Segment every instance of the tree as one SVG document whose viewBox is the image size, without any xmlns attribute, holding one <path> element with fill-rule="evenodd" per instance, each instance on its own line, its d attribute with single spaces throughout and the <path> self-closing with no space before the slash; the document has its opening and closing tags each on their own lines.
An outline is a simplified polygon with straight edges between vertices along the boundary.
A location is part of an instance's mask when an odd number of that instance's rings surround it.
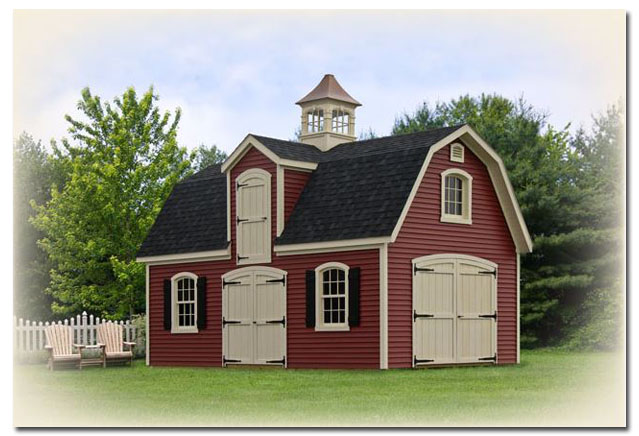
<svg viewBox="0 0 639 436">
<path fill-rule="evenodd" d="M 13 158 L 14 179 L 13 184 L 13 222 L 14 284 L 14 312 L 16 316 L 28 319 L 47 320 L 51 319 L 51 297 L 43 292 L 49 281 L 49 270 L 51 266 L 47 255 L 37 247 L 37 240 L 44 236 L 28 221 L 36 214 L 29 202 L 43 203 L 49 200 L 50 187 L 53 183 L 61 187 L 64 183 L 64 177 L 59 165 L 49 155 L 40 141 L 36 142 L 28 133 L 22 133 L 14 143 Z"/>
<path fill-rule="evenodd" d="M 535 246 L 533 253 L 522 258 L 521 335 L 522 346 L 539 346 L 565 343 L 580 328 L 588 330 L 594 321 L 593 312 L 585 309 L 603 300 L 601 289 L 615 288 L 616 274 L 601 275 L 601 270 L 614 261 L 615 245 L 612 236 L 616 232 L 597 224 L 610 221 L 610 210 L 602 200 L 601 206 L 594 204 L 603 196 L 618 202 L 618 192 L 610 189 L 616 169 L 601 166 L 601 162 L 611 162 L 605 150 L 619 150 L 619 143 L 610 131 L 620 126 L 618 122 L 601 120 L 596 126 L 608 126 L 604 131 L 598 127 L 590 138 L 582 132 L 576 139 L 569 134 L 568 127 L 558 130 L 547 124 L 547 115 L 534 109 L 521 98 L 513 101 L 497 95 L 483 94 L 477 97 L 463 96 L 446 103 L 439 102 L 432 109 L 426 102 L 412 114 L 405 114 L 396 120 L 392 134 L 407 133 L 468 123 L 499 153 L 507 169 Z M 592 341 L 589 346 L 606 347 L 606 338 Z"/>
<path fill-rule="evenodd" d="M 135 262 L 136 252 L 175 183 L 190 172 L 186 149 L 178 147 L 176 136 L 180 115 L 179 109 L 173 114 L 160 112 L 155 103 L 158 98 L 151 88 L 139 98 L 133 88 L 127 89 L 122 96 L 114 99 L 112 104 L 103 102 L 86 87 L 78 104 L 83 121 L 67 115 L 71 140 L 63 139 L 61 148 L 54 144 L 54 153 L 66 162 L 70 177 L 63 188 L 52 187 L 50 200 L 43 203 L 33 202 L 38 214 L 31 221 L 45 236 L 38 241 L 53 264 L 50 283 L 47 290 L 54 298 L 52 309 L 56 314 L 69 315 L 85 310 L 107 318 L 119 318 L 144 309 L 144 266 Z"/>
<path fill-rule="evenodd" d="M 200 146 L 195 148 L 191 155 L 191 160 L 195 171 L 199 171 L 211 165 L 223 163 L 227 159 L 228 155 L 222 150 L 218 149 L 216 145 L 208 147 L 202 143 Z"/>
</svg>

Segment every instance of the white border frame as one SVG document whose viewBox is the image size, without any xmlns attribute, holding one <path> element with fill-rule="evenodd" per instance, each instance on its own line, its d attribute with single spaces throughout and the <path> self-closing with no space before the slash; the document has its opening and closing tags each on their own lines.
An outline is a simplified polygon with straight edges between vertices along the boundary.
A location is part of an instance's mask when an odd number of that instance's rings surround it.
<svg viewBox="0 0 639 436">
<path fill-rule="evenodd" d="M 348 321 L 349 309 L 349 275 L 350 267 L 344 263 L 338 262 L 327 262 L 320 265 L 315 268 L 315 320 L 315 331 L 321 331 L 325 332 L 336 331 L 350 331 L 350 326 Z M 323 321 L 323 312 L 322 295 L 323 282 L 320 276 L 323 271 L 327 269 L 335 269 L 335 268 L 344 270 L 345 276 L 345 324 L 335 324 L 325 325 Z"/>
</svg>

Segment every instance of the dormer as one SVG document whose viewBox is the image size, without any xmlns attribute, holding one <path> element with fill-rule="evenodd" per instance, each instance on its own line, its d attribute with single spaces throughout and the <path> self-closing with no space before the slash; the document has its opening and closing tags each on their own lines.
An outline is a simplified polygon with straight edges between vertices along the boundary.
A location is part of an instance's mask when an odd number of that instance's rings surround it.
<svg viewBox="0 0 639 436">
<path fill-rule="evenodd" d="M 332 74 L 326 74 L 320 82 L 313 90 L 295 104 L 300 105 L 302 112 L 300 141 L 314 146 L 323 151 L 327 151 L 339 144 L 356 140 L 355 129 L 355 108 L 362 105 L 347 93 L 340 85 Z"/>
</svg>

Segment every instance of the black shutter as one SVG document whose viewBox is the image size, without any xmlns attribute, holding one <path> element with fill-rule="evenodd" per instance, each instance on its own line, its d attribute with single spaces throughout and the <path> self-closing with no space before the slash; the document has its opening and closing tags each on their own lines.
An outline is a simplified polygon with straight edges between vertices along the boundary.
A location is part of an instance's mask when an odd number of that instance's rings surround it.
<svg viewBox="0 0 639 436">
<path fill-rule="evenodd" d="M 349 307 L 348 321 L 350 327 L 359 326 L 360 322 L 360 267 L 349 269 L 349 287 L 348 291 L 349 299 L 348 303 Z"/>
<path fill-rule="evenodd" d="M 306 327 L 315 327 L 315 270 L 307 270 L 306 273 Z"/>
<path fill-rule="evenodd" d="M 199 277 L 197 280 L 197 328 L 202 329 L 206 328 L 206 299 L 207 277 Z"/>
<path fill-rule="evenodd" d="M 164 330 L 171 330 L 172 318 L 172 308 L 171 289 L 172 287 L 171 280 L 165 278 L 164 283 Z"/>
</svg>

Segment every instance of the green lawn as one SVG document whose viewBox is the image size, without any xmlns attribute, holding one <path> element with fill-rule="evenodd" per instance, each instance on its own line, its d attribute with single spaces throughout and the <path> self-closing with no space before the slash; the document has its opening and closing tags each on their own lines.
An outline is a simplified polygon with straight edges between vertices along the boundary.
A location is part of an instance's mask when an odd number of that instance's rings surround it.
<svg viewBox="0 0 639 436">
<path fill-rule="evenodd" d="M 521 365 L 417 370 L 307 370 L 184 368 L 145 367 L 143 360 L 136 362 L 133 367 L 94 368 L 49 372 L 44 365 L 14 365 L 14 405 L 15 425 L 74 426 L 136 425 L 281 426 L 322 425 L 392 426 L 555 425 L 625 425 L 625 363 L 621 354 L 603 353 L 574 353 L 552 350 L 522 351 Z"/>
</svg>

